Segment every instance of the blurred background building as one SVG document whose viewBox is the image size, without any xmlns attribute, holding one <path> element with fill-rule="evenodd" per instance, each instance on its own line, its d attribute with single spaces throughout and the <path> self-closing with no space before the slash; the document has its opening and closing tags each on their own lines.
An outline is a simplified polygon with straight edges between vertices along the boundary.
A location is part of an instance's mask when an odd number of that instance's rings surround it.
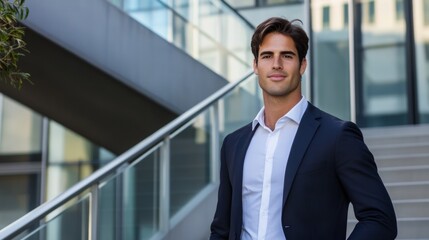
<svg viewBox="0 0 429 240">
<path fill-rule="evenodd" d="M 4 227 L 46 201 L 51 200 L 107 164 L 176 118 L 194 107 L 225 86 L 244 78 L 251 69 L 253 58 L 250 51 L 250 40 L 254 26 L 269 17 L 276 16 L 302 20 L 304 28 L 310 36 L 309 66 L 303 80 L 305 95 L 313 104 L 341 118 L 356 122 L 364 131 L 375 156 L 387 160 L 378 163 L 397 210 L 400 229 L 399 239 L 429 239 L 429 231 L 423 230 L 429 223 L 429 188 L 429 129 L 426 125 L 429 121 L 429 0 L 125 0 L 40 0 L 26 2 L 31 12 L 25 23 L 29 53 L 21 59 L 22 70 L 30 73 L 34 85 L 26 84 L 21 91 L 0 84 L 0 228 Z M 216 161 L 219 142 L 229 131 L 251 120 L 261 106 L 257 83 L 253 75 L 218 103 L 215 111 L 208 109 L 168 137 L 170 162 L 167 181 L 161 171 L 162 145 L 154 142 L 155 149 L 141 155 L 145 162 L 124 167 L 100 188 L 98 239 L 175 239 L 197 229 L 194 240 L 207 236 L 216 198 Z M 91 239 L 89 217 L 86 200 L 76 200 L 81 206 L 69 217 L 60 218 L 48 227 L 32 227 L 39 239 Z M 77 222 L 79 232 L 67 230 L 66 226 Z M 167 201 L 162 194 L 164 180 L 168 182 Z M 410 175 L 409 179 L 390 179 L 390 175 Z M 211 130 L 214 124 L 219 136 L 213 140 Z M 414 195 L 397 186 L 413 189 Z"/>
</svg>

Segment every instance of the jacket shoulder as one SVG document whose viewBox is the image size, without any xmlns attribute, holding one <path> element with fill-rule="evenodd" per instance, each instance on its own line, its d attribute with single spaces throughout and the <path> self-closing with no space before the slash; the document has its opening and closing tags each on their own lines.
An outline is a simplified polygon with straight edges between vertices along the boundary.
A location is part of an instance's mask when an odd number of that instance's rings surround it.
<svg viewBox="0 0 429 240">
<path fill-rule="evenodd" d="M 341 129 L 350 127 L 354 128 L 358 128 L 358 126 L 354 123 L 350 121 L 341 119 L 335 116 L 320 109 L 309 103 L 308 109 L 307 110 L 308 114 L 309 114 L 313 115 L 315 119 L 319 120 L 322 125 L 323 126 L 336 129 Z"/>
<path fill-rule="evenodd" d="M 225 138 L 225 140 L 227 139 L 234 138 L 238 138 L 242 136 L 244 134 L 246 134 L 252 131 L 252 123 L 250 123 L 228 134 Z"/>
</svg>

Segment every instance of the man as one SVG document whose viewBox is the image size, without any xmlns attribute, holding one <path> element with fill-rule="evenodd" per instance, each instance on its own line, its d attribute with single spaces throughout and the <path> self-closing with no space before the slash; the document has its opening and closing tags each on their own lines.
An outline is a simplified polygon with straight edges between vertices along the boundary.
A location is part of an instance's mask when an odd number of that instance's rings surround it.
<svg viewBox="0 0 429 240">
<path fill-rule="evenodd" d="M 306 54 L 308 47 L 308 38 L 305 32 L 295 24 L 297 20 L 291 22 L 282 18 L 270 18 L 259 25 L 252 38 L 251 47 L 255 58 L 253 67 L 263 93 L 264 106 L 257 115 L 253 122 L 229 135 L 225 138 L 221 152 L 220 182 L 217 208 L 211 227 L 211 239 L 276 240 L 280 239 L 295 240 L 324 239 L 333 240 L 346 238 L 347 215 L 349 203 L 352 203 L 355 215 L 358 222 L 348 239 L 380 240 L 385 239 L 394 239 L 397 233 L 395 213 L 389 196 L 380 178 L 372 155 L 364 143 L 361 132 L 355 124 L 338 119 L 324 112 L 307 102 L 301 93 L 301 77 L 307 66 Z"/>
</svg>

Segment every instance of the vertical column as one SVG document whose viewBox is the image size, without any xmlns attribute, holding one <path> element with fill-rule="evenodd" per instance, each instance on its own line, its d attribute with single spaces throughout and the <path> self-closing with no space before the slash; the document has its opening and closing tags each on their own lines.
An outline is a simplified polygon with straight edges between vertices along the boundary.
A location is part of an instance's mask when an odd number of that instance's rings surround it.
<svg viewBox="0 0 429 240">
<path fill-rule="evenodd" d="M 99 207 L 98 209 L 99 195 L 99 191 L 98 184 L 94 184 L 91 188 L 91 193 L 90 204 L 89 209 L 90 207 L 89 226 L 89 240 L 96 240 L 98 239 L 97 235 L 98 223 L 98 213 Z"/>
<path fill-rule="evenodd" d="M 220 180 L 218 180 L 219 160 L 219 138 L 220 133 L 219 128 L 219 123 L 218 116 L 219 108 L 218 106 L 219 102 L 216 102 L 210 109 L 211 134 L 210 155 L 210 178 L 212 182 L 216 183 Z"/>
<path fill-rule="evenodd" d="M 349 9 L 353 12 L 349 12 L 349 22 L 350 30 L 354 35 L 349 37 L 353 40 L 353 46 L 350 46 L 350 56 L 353 62 L 353 65 L 350 61 L 350 73 L 353 78 L 354 90 L 351 89 L 350 95 L 351 99 L 353 94 L 353 101 L 354 111 L 351 111 L 353 117 L 355 118 L 351 120 L 361 125 L 365 125 L 363 94 L 363 71 L 362 40 L 362 32 L 361 28 L 362 22 L 362 5 L 361 1 L 351 0 L 349 4 Z"/>
<path fill-rule="evenodd" d="M 415 44 L 414 34 L 413 13 L 413 0 L 403 0 L 404 8 L 404 12 L 406 27 L 406 37 L 405 35 L 406 43 L 406 59 L 407 89 L 408 111 L 408 124 L 418 124 L 419 122 L 418 104 L 417 83 L 416 67 Z"/>
<path fill-rule="evenodd" d="M 130 164 L 126 163 L 121 166 L 117 168 L 116 173 L 115 190 L 115 195 L 116 199 L 115 204 L 115 213 L 116 213 L 115 217 L 116 217 L 114 222 L 115 224 L 115 239 L 123 239 L 125 235 L 124 234 L 124 222 L 125 214 L 124 207 L 125 209 L 124 200 L 124 196 L 125 192 L 124 187 L 124 173 L 127 168 Z"/>
<path fill-rule="evenodd" d="M 46 117 L 42 117 L 42 121 L 41 152 L 41 167 L 40 180 L 41 178 L 40 185 L 41 183 L 40 190 L 40 204 L 44 203 L 46 200 L 46 192 L 47 170 L 48 161 L 49 145 L 49 119 Z"/>
<path fill-rule="evenodd" d="M 167 232 L 169 228 L 170 206 L 170 136 L 166 136 L 161 147 L 160 158 L 160 199 L 159 197 L 160 203 L 160 224 L 159 222 L 161 232 Z"/>
</svg>

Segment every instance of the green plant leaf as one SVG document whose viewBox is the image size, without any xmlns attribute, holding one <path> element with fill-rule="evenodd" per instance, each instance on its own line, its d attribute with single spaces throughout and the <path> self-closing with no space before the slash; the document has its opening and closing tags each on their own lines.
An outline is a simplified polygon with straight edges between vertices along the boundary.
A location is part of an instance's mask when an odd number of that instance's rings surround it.
<svg viewBox="0 0 429 240">
<path fill-rule="evenodd" d="M 18 69 L 18 60 L 30 51 L 25 48 L 26 44 L 23 39 L 24 33 L 24 27 L 19 26 L 18 22 L 27 18 L 29 14 L 29 9 L 24 6 L 26 0 L 0 0 L 0 82 L 7 83 L 19 89 L 23 86 L 24 81 L 32 83 L 29 79 L 30 78 L 30 74 L 22 72 Z"/>
</svg>

